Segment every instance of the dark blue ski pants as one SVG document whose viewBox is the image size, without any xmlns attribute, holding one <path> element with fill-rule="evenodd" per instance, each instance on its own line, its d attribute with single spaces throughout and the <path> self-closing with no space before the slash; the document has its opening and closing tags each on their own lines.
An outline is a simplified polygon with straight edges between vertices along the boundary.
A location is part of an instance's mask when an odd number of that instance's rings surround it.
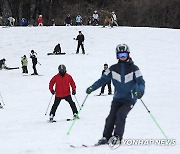
<svg viewBox="0 0 180 154">
<path fill-rule="evenodd" d="M 104 127 L 103 137 L 106 137 L 108 139 L 113 135 L 115 136 L 119 136 L 121 140 L 122 139 L 124 132 L 126 118 L 130 110 L 132 109 L 133 105 L 132 103 L 128 102 L 122 102 L 112 101 L 111 108 L 110 112 L 107 118 L 106 117 L 105 129 Z M 114 134 L 111 133 L 115 132 L 114 133 Z"/>
</svg>

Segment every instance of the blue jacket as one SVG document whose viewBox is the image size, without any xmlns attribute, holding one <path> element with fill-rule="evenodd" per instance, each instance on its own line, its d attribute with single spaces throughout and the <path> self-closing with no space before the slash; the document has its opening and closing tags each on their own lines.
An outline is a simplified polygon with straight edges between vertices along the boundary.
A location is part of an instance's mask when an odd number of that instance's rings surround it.
<svg viewBox="0 0 180 154">
<path fill-rule="evenodd" d="M 81 23 L 82 22 L 82 18 L 79 14 L 76 18 L 76 22 Z"/>
<path fill-rule="evenodd" d="M 125 102 L 127 101 L 133 103 L 131 104 L 135 104 L 137 100 L 138 99 L 134 96 L 134 92 L 142 92 L 142 94 L 144 94 L 145 84 L 145 80 L 144 82 L 143 77 L 139 69 L 136 65 L 135 66 L 133 62 L 131 59 L 127 62 L 124 62 L 120 61 L 116 64 L 113 65 L 108 69 L 106 71 L 101 77 L 100 79 L 95 82 L 92 86 L 93 91 L 97 89 L 105 84 L 111 80 L 115 88 L 115 92 L 114 95 L 113 100 L 119 102 Z"/>
</svg>

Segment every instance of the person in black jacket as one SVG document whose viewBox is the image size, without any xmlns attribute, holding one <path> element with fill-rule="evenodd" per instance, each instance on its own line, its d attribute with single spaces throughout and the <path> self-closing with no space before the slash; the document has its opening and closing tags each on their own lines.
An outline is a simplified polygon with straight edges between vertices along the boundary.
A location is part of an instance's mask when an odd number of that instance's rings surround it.
<svg viewBox="0 0 180 154">
<path fill-rule="evenodd" d="M 54 54 L 58 54 L 61 53 L 61 48 L 59 42 L 55 47 L 53 52 Z"/>
<path fill-rule="evenodd" d="M 71 26 L 72 25 L 72 21 L 69 13 L 65 19 L 65 25 L 67 26 Z"/>
<path fill-rule="evenodd" d="M 32 61 L 34 73 L 30 74 L 33 75 L 38 75 L 36 68 L 37 60 L 37 56 L 36 58 L 37 53 L 35 52 L 33 51 L 35 50 L 31 50 L 30 59 L 31 57 Z"/>
<path fill-rule="evenodd" d="M 84 40 L 85 40 L 84 36 L 80 30 L 79 33 L 79 34 L 75 40 L 78 40 L 78 44 L 76 54 L 80 53 L 79 52 L 79 51 L 80 45 L 82 49 L 82 53 L 85 54 L 84 45 Z"/>
<path fill-rule="evenodd" d="M 6 63 L 5 65 L 6 58 L 5 60 L 4 58 L 0 60 L 0 71 L 2 69 L 6 69 Z"/>
<path fill-rule="evenodd" d="M 112 94 L 111 85 L 111 79 L 109 82 L 105 84 L 101 87 L 101 91 L 99 95 L 99 96 L 103 94 L 104 94 L 104 90 L 106 85 L 108 86 L 108 95 L 111 95 Z M 104 64 L 104 70 L 102 71 L 102 75 L 105 73 L 108 68 L 108 64 Z"/>
<path fill-rule="evenodd" d="M 0 109 L 3 109 L 3 107 L 0 102 Z"/>
</svg>

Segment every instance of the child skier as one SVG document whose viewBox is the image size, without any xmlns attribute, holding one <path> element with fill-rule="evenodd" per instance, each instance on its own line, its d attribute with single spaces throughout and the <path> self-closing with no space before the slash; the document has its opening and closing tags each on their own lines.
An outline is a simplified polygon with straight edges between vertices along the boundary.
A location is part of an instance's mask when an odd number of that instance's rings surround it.
<svg viewBox="0 0 180 154">
<path fill-rule="evenodd" d="M 22 71 L 22 73 L 28 73 L 27 64 L 28 66 L 28 61 L 26 55 L 22 56 L 24 57 L 21 57 Z"/>
</svg>

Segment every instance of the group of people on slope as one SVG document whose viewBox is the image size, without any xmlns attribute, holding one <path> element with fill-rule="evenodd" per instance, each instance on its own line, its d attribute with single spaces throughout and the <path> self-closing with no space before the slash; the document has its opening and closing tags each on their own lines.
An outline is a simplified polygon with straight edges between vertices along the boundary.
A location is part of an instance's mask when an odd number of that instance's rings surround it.
<svg viewBox="0 0 180 154">
<path fill-rule="evenodd" d="M 79 54 L 79 50 L 81 46 L 82 52 L 82 54 L 85 54 L 84 44 L 85 38 L 82 32 L 80 30 L 79 33 L 76 38 L 73 39 L 78 41 L 77 49 L 76 50 L 76 54 Z M 61 52 L 61 47 L 59 43 L 55 46 L 53 53 L 54 54 L 64 54 L 62 53 Z"/>
<path fill-rule="evenodd" d="M 97 11 L 94 11 L 93 15 L 89 17 L 86 24 L 85 23 L 83 24 L 83 20 L 82 16 L 78 13 L 78 14 L 75 18 L 75 24 L 73 24 L 73 21 L 70 14 L 67 15 L 64 22 L 64 25 L 68 26 L 73 25 L 79 26 L 81 25 L 91 25 L 95 26 L 100 25 L 100 17 Z M 105 27 L 107 25 L 109 25 L 113 27 L 114 25 L 117 26 L 118 26 L 117 19 L 117 17 L 114 11 L 110 12 L 106 11 L 104 11 L 102 15 L 102 18 L 104 18 L 104 21 L 102 25 Z M 17 20 L 13 17 L 11 16 L 7 18 L 7 21 L 6 26 L 14 26 L 16 21 Z M 22 26 L 28 26 L 29 24 L 27 19 L 23 17 L 19 21 L 19 25 Z M 42 26 L 44 25 L 43 16 L 41 15 L 39 15 L 37 19 L 37 24 L 38 26 Z M 51 26 L 55 26 L 56 24 L 55 19 L 52 19 L 51 22 Z M 17 26 L 17 23 L 16 24 Z"/>
<path fill-rule="evenodd" d="M 103 26 L 105 27 L 106 25 L 110 25 L 112 28 L 115 24 L 115 26 L 118 26 L 117 19 L 117 17 L 114 11 L 111 12 L 105 11 L 103 16 L 104 16 L 104 21 Z M 99 15 L 97 11 L 94 11 L 93 15 L 88 18 L 87 25 L 91 25 L 96 26 L 100 25 L 100 19 Z M 78 13 L 78 15 L 76 17 L 75 21 L 75 25 L 78 26 L 83 25 L 83 20 L 82 16 Z M 72 21 L 71 16 L 69 13 L 65 19 L 64 25 L 65 24 L 67 26 L 73 25 L 73 19 Z"/>
<path fill-rule="evenodd" d="M 30 57 L 32 60 L 33 67 L 33 71 L 35 71 L 30 75 L 38 75 L 36 67 L 37 61 L 38 63 L 37 58 L 37 53 L 33 50 L 31 50 Z M 21 56 L 22 71 L 22 73 L 23 73 L 27 74 L 28 72 L 28 67 L 27 69 L 28 64 L 28 60 L 25 54 L 22 58 Z M 19 69 L 19 67 L 7 67 L 6 64 L 6 59 L 4 58 L 0 60 L 0 70 L 4 69 L 9 70 L 15 69 Z"/>
<path fill-rule="evenodd" d="M 30 57 L 32 60 L 33 67 L 32 65 L 33 70 L 34 72 L 30 75 L 38 75 L 36 67 L 38 61 L 37 60 L 37 53 L 33 50 L 31 50 Z M 28 74 L 28 69 L 27 68 L 28 64 L 28 60 L 25 54 L 22 58 L 21 56 L 22 71 L 22 73 Z"/>
<path fill-rule="evenodd" d="M 117 136 L 121 143 L 123 137 L 125 126 L 125 122 L 128 114 L 135 104 L 138 98 L 140 100 L 144 93 L 145 87 L 145 82 L 139 68 L 135 65 L 130 56 L 130 52 L 129 47 L 125 44 L 119 44 L 116 48 L 116 57 L 119 62 L 109 67 L 105 63 L 105 67 L 101 77 L 89 87 L 87 88 L 86 92 L 88 95 L 99 88 L 111 82 L 113 83 L 115 90 L 109 114 L 106 120 L 102 137 L 97 144 L 99 145 L 104 144 L 108 144 L 109 139 L 113 136 Z M 62 99 L 65 99 L 69 104 L 72 110 L 74 117 L 78 118 L 78 112 L 76 106 L 71 97 L 70 88 L 72 89 L 72 95 L 76 95 L 76 86 L 72 76 L 68 74 L 65 65 L 61 64 L 58 68 L 58 73 L 50 80 L 49 87 L 50 92 L 55 96 L 54 103 L 49 114 L 50 118 L 50 122 L 53 122 L 54 120 L 55 113 L 59 104 Z M 109 88 L 109 95 L 111 92 L 111 88 Z M 104 89 L 101 89 L 102 94 Z"/>
</svg>

